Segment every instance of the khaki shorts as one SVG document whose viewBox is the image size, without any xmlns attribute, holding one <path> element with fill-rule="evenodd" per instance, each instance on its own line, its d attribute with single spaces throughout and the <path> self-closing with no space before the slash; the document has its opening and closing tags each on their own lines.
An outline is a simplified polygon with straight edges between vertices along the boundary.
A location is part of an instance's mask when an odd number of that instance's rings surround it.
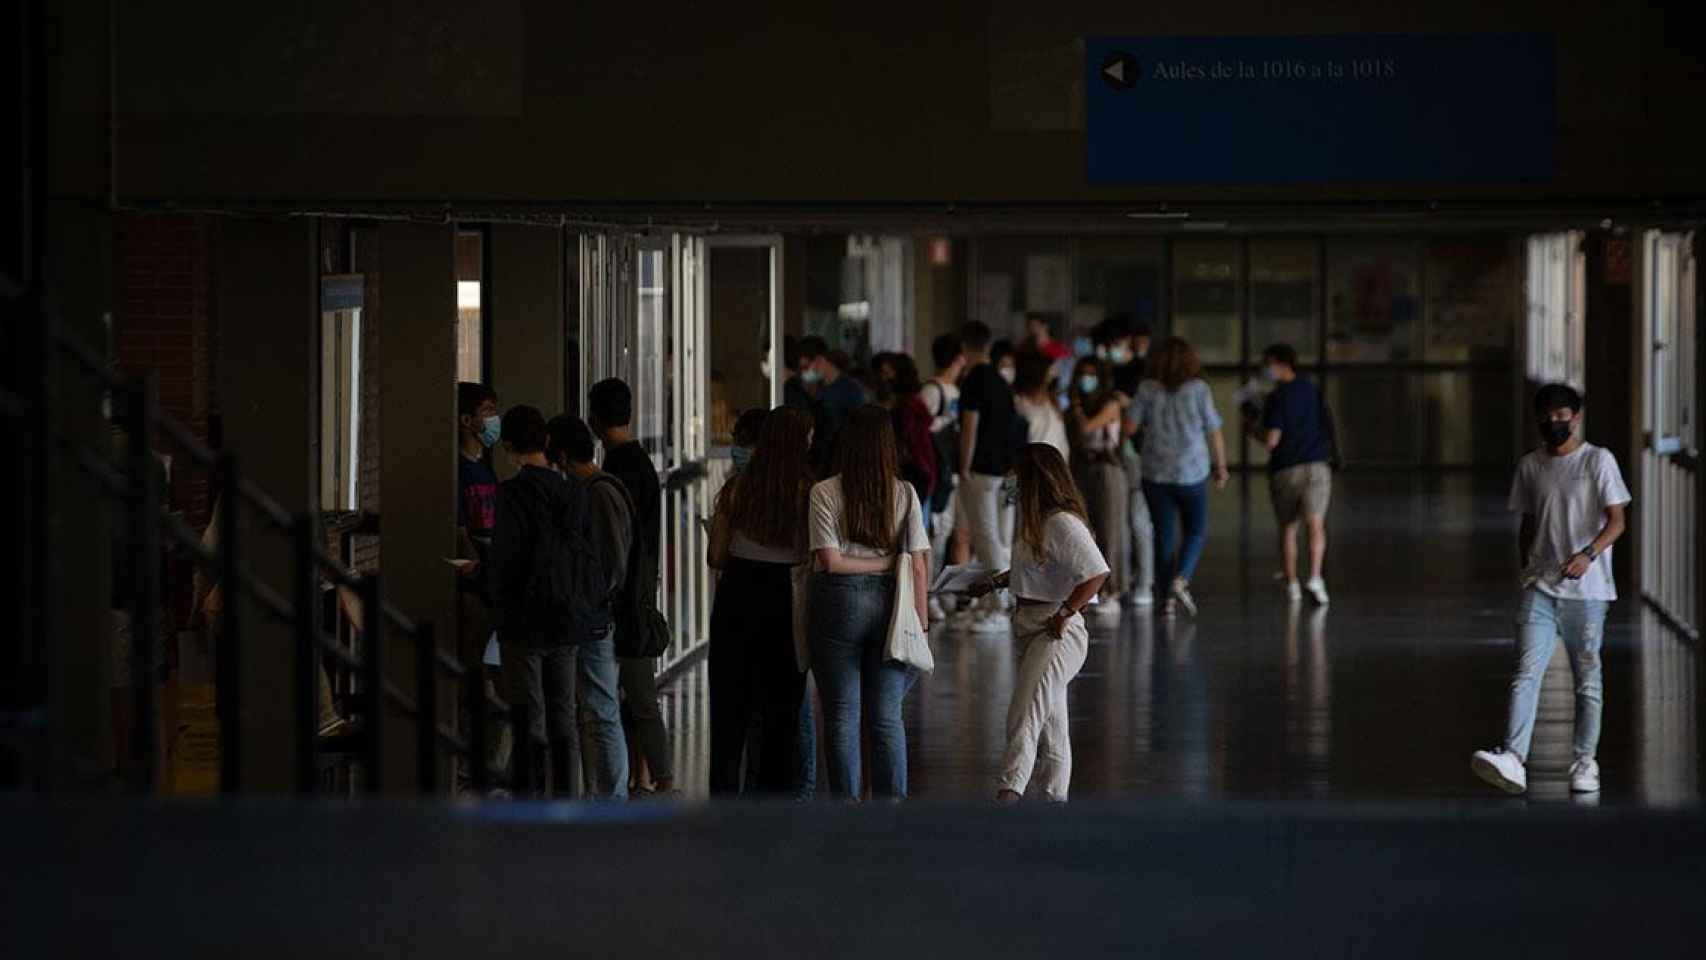
<svg viewBox="0 0 1706 960">
<path fill-rule="evenodd" d="M 1329 506 L 1332 482 L 1331 471 L 1327 464 L 1318 462 L 1295 465 L 1275 472 L 1270 477 L 1270 490 L 1274 512 L 1279 523 L 1288 524 L 1307 516 L 1324 516 Z"/>
</svg>

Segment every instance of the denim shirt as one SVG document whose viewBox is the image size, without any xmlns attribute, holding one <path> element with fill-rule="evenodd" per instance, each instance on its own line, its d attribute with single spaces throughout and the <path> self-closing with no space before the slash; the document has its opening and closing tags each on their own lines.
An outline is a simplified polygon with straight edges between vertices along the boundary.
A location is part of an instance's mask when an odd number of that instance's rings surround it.
<svg viewBox="0 0 1706 960">
<path fill-rule="evenodd" d="M 1141 454 L 1143 479 L 1151 482 L 1190 485 L 1204 482 L 1210 474 L 1211 462 L 1207 435 L 1220 429 L 1223 421 L 1216 409 L 1208 384 L 1200 379 L 1194 379 L 1181 385 L 1176 391 L 1168 392 L 1158 381 L 1148 380 L 1141 383 L 1130 407 L 1131 418 L 1144 431 Z"/>
</svg>

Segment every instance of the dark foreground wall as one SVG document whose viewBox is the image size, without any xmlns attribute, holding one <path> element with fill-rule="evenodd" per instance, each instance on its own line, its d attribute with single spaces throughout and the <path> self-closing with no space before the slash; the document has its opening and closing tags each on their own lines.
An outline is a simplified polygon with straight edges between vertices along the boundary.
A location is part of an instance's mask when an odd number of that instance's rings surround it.
<svg viewBox="0 0 1706 960">
<path fill-rule="evenodd" d="M 1653 0 L 1610 6 L 1520 0 L 1490 6 L 1477 0 L 1273 4 L 1251 0 L 1210 0 L 1189 4 L 983 2 L 736 5 L 568 4 L 530 0 L 424 3 L 408 9 L 318 0 L 300 5 L 145 1 L 117 5 L 118 189 L 135 200 L 186 198 L 656 202 L 1043 202 L 1497 198 L 1537 200 L 1701 197 L 1702 127 L 1689 121 L 1706 76 L 1684 2 Z M 1086 180 L 1083 38 L 1099 36 L 1541 32 L 1556 37 L 1556 176 L 1529 185 L 1343 182 L 1289 187 L 1091 187 Z M 1149 149 L 1169 149 L 1168 129 L 1148 132 Z M 1262 168 L 1264 144 L 1247 143 L 1250 164 Z M 1484 78 L 1490 97 L 1508 80 L 1494 73 Z M 1354 125 L 1370 119 L 1348 114 L 1328 121 Z"/>
<path fill-rule="evenodd" d="M 1699 814 L 1514 804 L 1491 801 L 1460 806 L 1356 807 L 1096 805 L 1008 810 L 977 806 L 703 808 L 470 805 L 301 806 L 284 803 L 195 806 L 0 803 L 0 844 L 11 867 L 0 876 L 0 923 L 16 956 L 327 956 L 938 957 L 1258 956 L 1265 957 L 1698 956 L 1706 924 L 1699 902 L 1706 824 Z"/>
</svg>

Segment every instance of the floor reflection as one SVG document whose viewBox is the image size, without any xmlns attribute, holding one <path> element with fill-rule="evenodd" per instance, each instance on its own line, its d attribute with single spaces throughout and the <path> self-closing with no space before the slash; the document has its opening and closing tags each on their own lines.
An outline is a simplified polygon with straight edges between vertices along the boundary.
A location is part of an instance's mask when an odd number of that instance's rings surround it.
<svg viewBox="0 0 1706 960">
<path fill-rule="evenodd" d="M 1514 521 L 1502 510 L 1503 479 L 1460 477 L 1342 477 L 1330 521 L 1331 608 L 1288 604 L 1274 582 L 1278 550 L 1260 476 L 1213 496 L 1210 543 L 1198 578 L 1199 618 L 1165 622 L 1133 611 L 1094 621 L 1089 659 L 1070 691 L 1075 796 L 1252 797 L 1372 799 L 1487 795 L 1466 767 L 1469 751 L 1496 742 L 1502 731 L 1512 649 Z M 1615 606 L 1605 648 L 1606 700 L 1601 752 L 1605 803 L 1680 804 L 1699 800 L 1695 651 L 1629 598 Z M 987 798 L 1000 755 L 1016 659 L 1009 639 L 946 632 L 932 635 L 938 670 L 920 682 L 906 708 L 911 787 L 918 798 Z M 1547 676 L 1532 751 L 1530 801 L 1565 801 L 1573 715 L 1572 685 L 1561 645 Z M 681 786 L 689 796 L 703 796 L 708 745 L 706 673 L 701 662 L 666 689 Z"/>
</svg>

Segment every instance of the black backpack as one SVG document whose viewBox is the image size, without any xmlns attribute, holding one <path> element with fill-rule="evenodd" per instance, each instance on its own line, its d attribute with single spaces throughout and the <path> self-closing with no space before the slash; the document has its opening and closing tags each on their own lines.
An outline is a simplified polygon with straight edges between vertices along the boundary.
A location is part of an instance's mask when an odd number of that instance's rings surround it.
<svg viewBox="0 0 1706 960">
<path fill-rule="evenodd" d="M 620 493 L 628 508 L 631 526 L 631 544 L 623 584 L 610 596 L 610 608 L 615 630 L 615 652 L 619 658 L 656 658 L 667 650 L 671 640 L 670 627 L 656 605 L 659 583 L 659 561 L 647 547 L 633 500 L 622 481 L 608 474 L 599 474 L 592 482 L 607 482 Z"/>
<path fill-rule="evenodd" d="M 535 538 L 532 562 L 522 597 L 530 642 L 542 646 L 582 642 L 603 634 L 611 622 L 609 602 L 611 579 L 606 571 L 595 561 L 589 486 L 573 478 L 564 478 L 543 488 L 546 499 L 542 515 L 545 519 Z"/>
</svg>

